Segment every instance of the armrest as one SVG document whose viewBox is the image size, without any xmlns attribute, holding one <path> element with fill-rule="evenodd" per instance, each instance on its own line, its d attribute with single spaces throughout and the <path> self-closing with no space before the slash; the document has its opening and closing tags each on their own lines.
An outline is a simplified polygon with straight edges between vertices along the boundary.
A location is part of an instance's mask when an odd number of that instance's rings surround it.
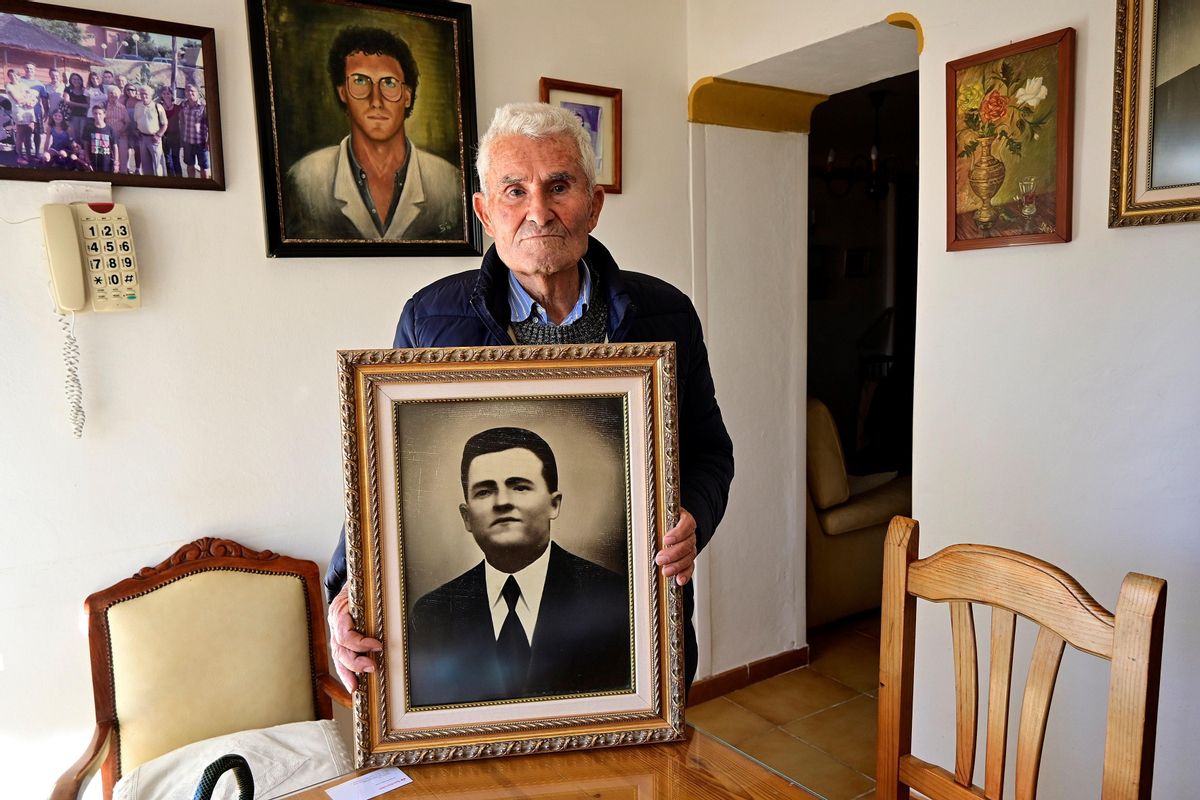
<svg viewBox="0 0 1200 800">
<path fill-rule="evenodd" d="M 352 697 L 339 680 L 326 673 L 318 676 L 318 680 L 321 690 L 335 702 L 343 707 L 348 709 L 352 708 Z"/>
<path fill-rule="evenodd" d="M 76 800 L 82 789 L 99 767 L 107 753 L 112 739 L 113 727 L 112 722 L 98 722 L 92 739 L 84 753 L 57 781 L 51 794 L 51 800 Z"/>
<path fill-rule="evenodd" d="M 885 526 L 895 515 L 911 515 L 911 476 L 904 476 L 853 496 L 847 502 L 816 513 L 825 535 L 834 536 L 873 527 Z"/>
</svg>

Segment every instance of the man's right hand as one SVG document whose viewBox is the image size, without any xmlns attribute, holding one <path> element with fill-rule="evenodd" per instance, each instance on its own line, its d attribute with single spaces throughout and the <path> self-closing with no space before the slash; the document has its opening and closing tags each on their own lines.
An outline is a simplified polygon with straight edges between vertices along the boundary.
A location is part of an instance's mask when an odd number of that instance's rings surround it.
<svg viewBox="0 0 1200 800">
<path fill-rule="evenodd" d="M 331 645 L 336 670 L 340 679 L 351 694 L 357 689 L 357 673 L 369 673 L 375 671 L 375 663 L 369 653 L 377 653 L 382 651 L 382 643 L 378 640 L 366 637 L 354 629 L 349 609 L 348 584 L 339 593 L 330 604 L 328 615 Z"/>
</svg>

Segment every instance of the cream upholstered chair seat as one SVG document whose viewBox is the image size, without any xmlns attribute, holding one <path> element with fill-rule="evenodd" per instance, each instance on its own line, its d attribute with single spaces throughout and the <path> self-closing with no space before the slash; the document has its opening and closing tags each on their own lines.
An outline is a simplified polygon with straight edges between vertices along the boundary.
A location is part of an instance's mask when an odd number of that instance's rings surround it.
<svg viewBox="0 0 1200 800">
<path fill-rule="evenodd" d="M 91 747 L 57 783 L 53 800 L 73 798 L 103 758 L 104 797 L 109 799 L 118 780 L 147 763 L 192 743 L 239 732 L 331 718 L 330 694 L 348 705 L 348 695 L 328 674 L 325 627 L 317 564 L 249 549 L 227 539 L 202 539 L 184 546 L 166 561 L 89 597 L 84 605 L 88 613 L 97 727 Z M 207 762 L 194 766 L 192 790 Z M 312 758 L 331 759 L 317 751 Z"/>
<path fill-rule="evenodd" d="M 848 475 L 836 425 L 829 410 L 819 399 L 807 398 L 807 508 L 806 525 L 807 623 L 810 628 L 880 606 L 883 543 L 889 521 L 895 516 L 911 514 L 911 477 L 890 473 L 862 476 Z"/>
</svg>

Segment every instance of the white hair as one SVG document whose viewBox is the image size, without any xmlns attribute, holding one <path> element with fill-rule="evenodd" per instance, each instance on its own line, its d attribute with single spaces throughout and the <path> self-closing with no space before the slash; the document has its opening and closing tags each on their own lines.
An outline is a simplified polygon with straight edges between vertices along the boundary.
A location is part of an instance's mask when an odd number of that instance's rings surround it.
<svg viewBox="0 0 1200 800">
<path fill-rule="evenodd" d="M 484 194 L 488 194 L 487 176 L 490 165 L 491 149 L 496 140 L 504 136 L 517 135 L 537 140 L 555 137 L 563 137 L 574 142 L 579 153 L 578 164 L 586 178 L 588 193 L 594 188 L 596 179 L 594 158 L 590 136 L 584 129 L 578 117 L 569 110 L 544 103 L 513 103 L 498 108 L 488 129 L 480 139 L 476 163 L 478 177 Z"/>
</svg>

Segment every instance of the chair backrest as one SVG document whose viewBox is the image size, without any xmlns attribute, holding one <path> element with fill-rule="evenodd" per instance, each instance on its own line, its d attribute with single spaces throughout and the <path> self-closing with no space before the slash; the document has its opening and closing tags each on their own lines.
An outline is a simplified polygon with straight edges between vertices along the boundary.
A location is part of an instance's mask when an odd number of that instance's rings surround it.
<svg viewBox="0 0 1200 800">
<path fill-rule="evenodd" d="M 809 493 L 816 509 L 825 509 L 846 501 L 850 495 L 849 484 L 842 447 L 835 422 L 827 406 L 817 398 L 808 397 L 806 411 L 807 427 L 806 462 Z"/>
<path fill-rule="evenodd" d="M 918 561 L 918 526 L 914 520 L 897 516 L 889 527 L 885 547 L 877 753 L 877 798 L 909 798 L 909 787 L 935 800 L 1001 800 L 1004 780 L 1014 636 L 1017 614 L 1040 626 L 1026 680 L 1018 728 L 1015 783 L 1016 800 L 1034 800 L 1049 707 L 1065 643 L 1111 662 L 1102 793 L 1104 800 L 1141 800 L 1150 798 L 1166 588 L 1165 580 L 1130 572 L 1123 581 L 1115 615 L 1102 608 L 1070 575 L 1047 563 L 1016 551 L 976 544 L 956 544 Z M 916 601 L 917 597 L 950 605 L 956 690 L 956 760 L 953 772 L 920 760 L 910 753 Z M 974 787 L 978 676 L 972 603 L 992 606 L 984 788 Z"/>
<path fill-rule="evenodd" d="M 329 698 L 317 688 L 329 668 L 319 570 L 314 562 L 289 558 L 267 551 L 254 551 L 230 540 L 206 538 L 185 545 L 160 565 L 149 567 L 86 600 L 97 723 L 110 722 L 116 734 L 102 767 L 105 798 L 121 775 L 152 759 L 188 743 L 224 734 L 292 722 L 332 717 Z"/>
</svg>

